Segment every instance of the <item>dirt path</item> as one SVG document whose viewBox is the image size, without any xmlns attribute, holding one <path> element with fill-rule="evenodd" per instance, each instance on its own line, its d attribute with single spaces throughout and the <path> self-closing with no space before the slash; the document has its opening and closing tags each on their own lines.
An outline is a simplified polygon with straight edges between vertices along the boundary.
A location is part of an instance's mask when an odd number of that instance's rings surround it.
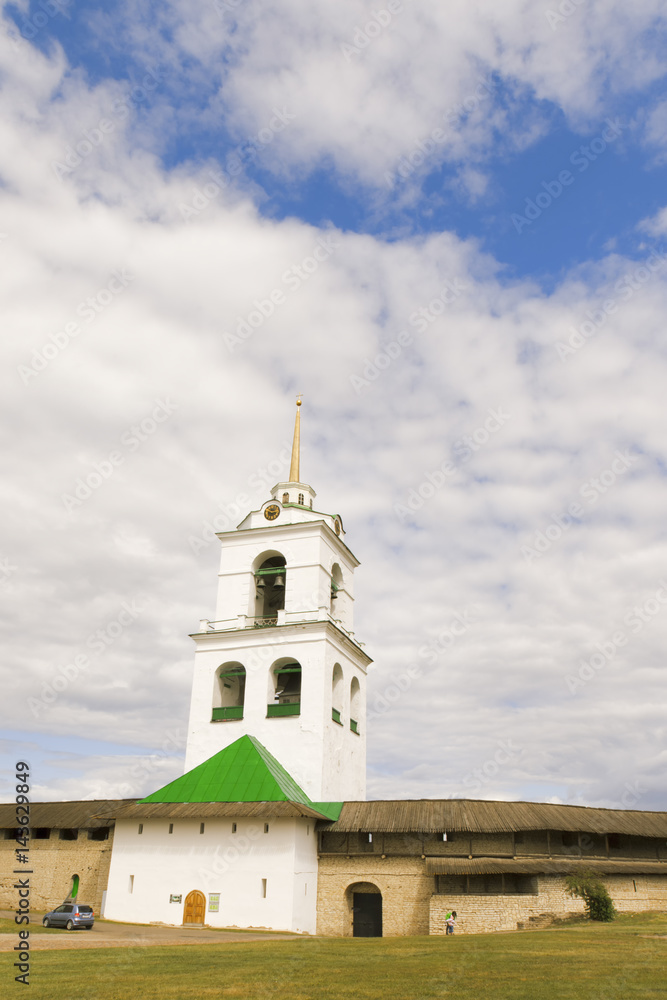
<svg viewBox="0 0 667 1000">
<path fill-rule="evenodd" d="M 92 929 L 69 932 L 65 930 L 55 930 L 50 933 L 35 933 L 30 935 L 30 948 L 35 952 L 47 950 L 111 947 L 143 947 L 190 944 L 221 944 L 230 942 L 283 940 L 300 936 L 295 934 L 257 933 L 250 931 L 220 931 L 201 928 L 189 928 L 146 925 L 132 925 L 103 921 L 96 921 Z M 0 952 L 12 951 L 19 937 L 13 934 L 0 934 Z M 31 914 L 32 921 L 41 923 L 42 914 Z M 12 911 L 1 911 L 0 916 L 14 917 Z"/>
</svg>

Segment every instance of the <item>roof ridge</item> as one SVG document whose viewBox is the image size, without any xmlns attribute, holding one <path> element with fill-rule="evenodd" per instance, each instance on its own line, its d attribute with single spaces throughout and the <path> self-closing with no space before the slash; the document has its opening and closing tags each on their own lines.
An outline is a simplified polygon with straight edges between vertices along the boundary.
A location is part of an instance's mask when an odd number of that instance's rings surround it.
<svg viewBox="0 0 667 1000">
<path fill-rule="evenodd" d="M 238 739 L 209 758 L 161 788 L 139 800 L 142 803 L 169 802 L 260 802 L 288 801 L 312 807 L 311 800 L 291 775 L 257 738 L 245 733 Z"/>
</svg>

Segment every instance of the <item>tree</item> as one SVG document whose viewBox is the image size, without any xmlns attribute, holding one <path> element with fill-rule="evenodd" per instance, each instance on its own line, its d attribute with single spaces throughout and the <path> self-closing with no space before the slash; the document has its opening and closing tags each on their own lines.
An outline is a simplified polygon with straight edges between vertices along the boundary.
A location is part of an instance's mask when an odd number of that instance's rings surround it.
<svg viewBox="0 0 667 1000">
<path fill-rule="evenodd" d="M 593 871 L 586 871 L 579 874 L 568 876 L 566 880 L 566 888 L 569 895 L 574 897 L 578 896 L 584 900 L 586 916 L 591 920 L 604 921 L 612 921 L 616 915 L 616 910 L 612 900 L 605 886 Z"/>
</svg>

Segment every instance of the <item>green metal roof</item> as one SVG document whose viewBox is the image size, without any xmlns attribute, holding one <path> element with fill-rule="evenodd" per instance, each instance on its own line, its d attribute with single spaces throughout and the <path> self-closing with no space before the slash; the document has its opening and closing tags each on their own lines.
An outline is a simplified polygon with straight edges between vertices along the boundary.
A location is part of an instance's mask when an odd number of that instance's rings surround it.
<svg viewBox="0 0 667 1000">
<path fill-rule="evenodd" d="M 254 737 L 245 735 L 206 761 L 140 801 L 144 803 L 257 802 L 290 801 L 310 807 L 328 818 L 337 819 L 343 803 L 313 803 L 272 754 Z"/>
</svg>

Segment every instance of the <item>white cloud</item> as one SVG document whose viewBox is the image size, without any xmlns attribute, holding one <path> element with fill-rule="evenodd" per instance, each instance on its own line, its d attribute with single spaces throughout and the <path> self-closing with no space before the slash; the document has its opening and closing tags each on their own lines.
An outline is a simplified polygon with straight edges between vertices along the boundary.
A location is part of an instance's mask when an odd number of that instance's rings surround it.
<svg viewBox="0 0 667 1000">
<path fill-rule="evenodd" d="M 383 189 L 384 177 L 438 128 L 443 133 L 429 155 L 427 165 L 483 159 L 491 148 L 520 149 L 543 134 L 554 109 L 562 111 L 574 129 L 590 131 L 615 107 L 620 97 L 648 86 L 664 75 L 661 48 L 665 25 L 663 5 L 656 0 L 643 0 L 629 9 L 619 0 L 589 0 L 555 26 L 543 0 L 490 2 L 472 6 L 466 2 L 414 4 L 407 2 L 383 14 L 361 0 L 339 0 L 314 6 L 302 0 L 263 4 L 260 12 L 253 4 L 199 6 L 187 0 L 173 0 L 151 16 L 150 30 L 132 19 L 126 43 L 143 58 L 168 67 L 169 84 L 187 97 L 188 114 L 195 106 L 198 119 L 232 128 L 240 139 L 264 127 L 273 107 L 286 107 L 296 120 L 265 152 L 264 164 L 288 177 L 319 164 L 334 163 L 343 174 L 353 174 L 371 187 Z"/>
<path fill-rule="evenodd" d="M 191 630 L 213 611 L 217 553 L 212 545 L 195 557 L 189 540 L 220 510 L 265 499 L 256 483 L 289 441 L 294 391 L 304 390 L 303 470 L 326 508 L 343 512 L 350 546 L 361 557 L 356 631 L 377 663 L 370 677 L 370 706 L 412 662 L 422 669 L 398 702 L 372 720 L 369 736 L 372 796 L 475 794 L 624 804 L 627 783 L 641 784 L 641 807 L 660 805 L 662 655 L 667 629 L 663 606 L 635 631 L 628 618 L 654 600 L 665 574 L 664 322 L 667 267 L 637 277 L 638 264 L 616 255 L 567 275 L 550 296 L 527 282 L 508 282 L 495 262 L 450 233 L 394 241 L 261 218 L 243 179 L 214 194 L 189 223 L 180 211 L 207 182 L 208 163 L 167 172 L 135 143 L 137 109 L 70 173 L 58 179 L 50 165 L 81 128 L 97 127 L 121 92 L 112 84 L 89 89 L 83 77 L 67 80 L 61 53 L 17 61 L 6 42 L 0 149 L 4 324 L 3 445 L 15 458 L 4 492 L 0 580 L 5 596 L 4 709 L 13 726 L 60 737 L 72 732 L 153 751 L 165 731 L 184 727 L 190 683 Z M 244 128 L 262 119 L 253 110 L 299 98 L 299 130 L 289 130 L 290 155 L 304 162 L 326 150 L 369 176 L 391 162 L 447 102 L 459 100 L 477 71 L 463 54 L 471 15 L 451 17 L 458 56 L 447 64 L 448 36 L 441 24 L 424 51 L 424 65 L 395 100 L 402 79 L 399 54 L 423 40 L 427 18 L 410 7 L 397 29 L 378 40 L 348 78 L 337 79 L 334 47 L 362 16 L 357 5 L 340 6 L 334 41 L 299 4 L 244 30 L 254 44 L 226 83 Z M 68 760 L 55 778 L 36 777 L 41 791 L 72 797 L 125 794 L 125 765 L 105 754 L 94 761 Z M 486 26 L 469 41 L 527 81 L 538 56 L 488 42 L 501 29 Z M 628 641 L 573 691 L 566 681 L 621 629 Z M 542 88 L 588 113 L 599 95 L 568 97 L 560 74 L 546 66 Z M 450 461 L 444 484 L 403 519 L 396 513 L 424 483 Z M 285 298 L 231 351 L 223 338 L 268 306 L 275 289 Z M 448 649 L 443 636 L 454 616 L 468 609 L 473 624 Z M 592 45 L 591 80 L 605 39 L 607 55 L 617 40 L 609 31 Z M 95 485 L 79 506 L 64 503 L 91 474 Z M 575 327 L 582 343 L 561 361 L 557 349 Z M 522 748 L 492 774 L 503 739 Z M 153 776 L 157 787 L 173 775 L 175 750 Z M 331 249 L 314 270 L 304 264 L 322 242 Z M 382 352 L 403 330 L 408 333 L 395 360 Z M 573 503 L 582 507 L 576 522 L 556 528 Z M 179 43 L 200 51 L 196 25 Z M 385 60 L 386 71 L 369 91 L 371 68 Z M 544 552 L 527 559 L 540 533 L 550 542 Z M 646 25 L 655 8 L 639 5 L 636 23 Z M 320 27 L 314 57 L 300 47 Z M 106 294 L 117 270 L 133 276 Z M 173 412 L 158 421 L 154 409 L 167 399 Z M 440 641 L 435 663 L 419 652 Z M 602 302 L 617 305 L 596 325 Z M 330 93 L 328 113 L 312 95 Z M 97 630 L 114 640 L 94 649 Z M 490 411 L 508 414 L 490 430 Z M 621 471 L 616 452 L 631 456 Z"/>
</svg>

